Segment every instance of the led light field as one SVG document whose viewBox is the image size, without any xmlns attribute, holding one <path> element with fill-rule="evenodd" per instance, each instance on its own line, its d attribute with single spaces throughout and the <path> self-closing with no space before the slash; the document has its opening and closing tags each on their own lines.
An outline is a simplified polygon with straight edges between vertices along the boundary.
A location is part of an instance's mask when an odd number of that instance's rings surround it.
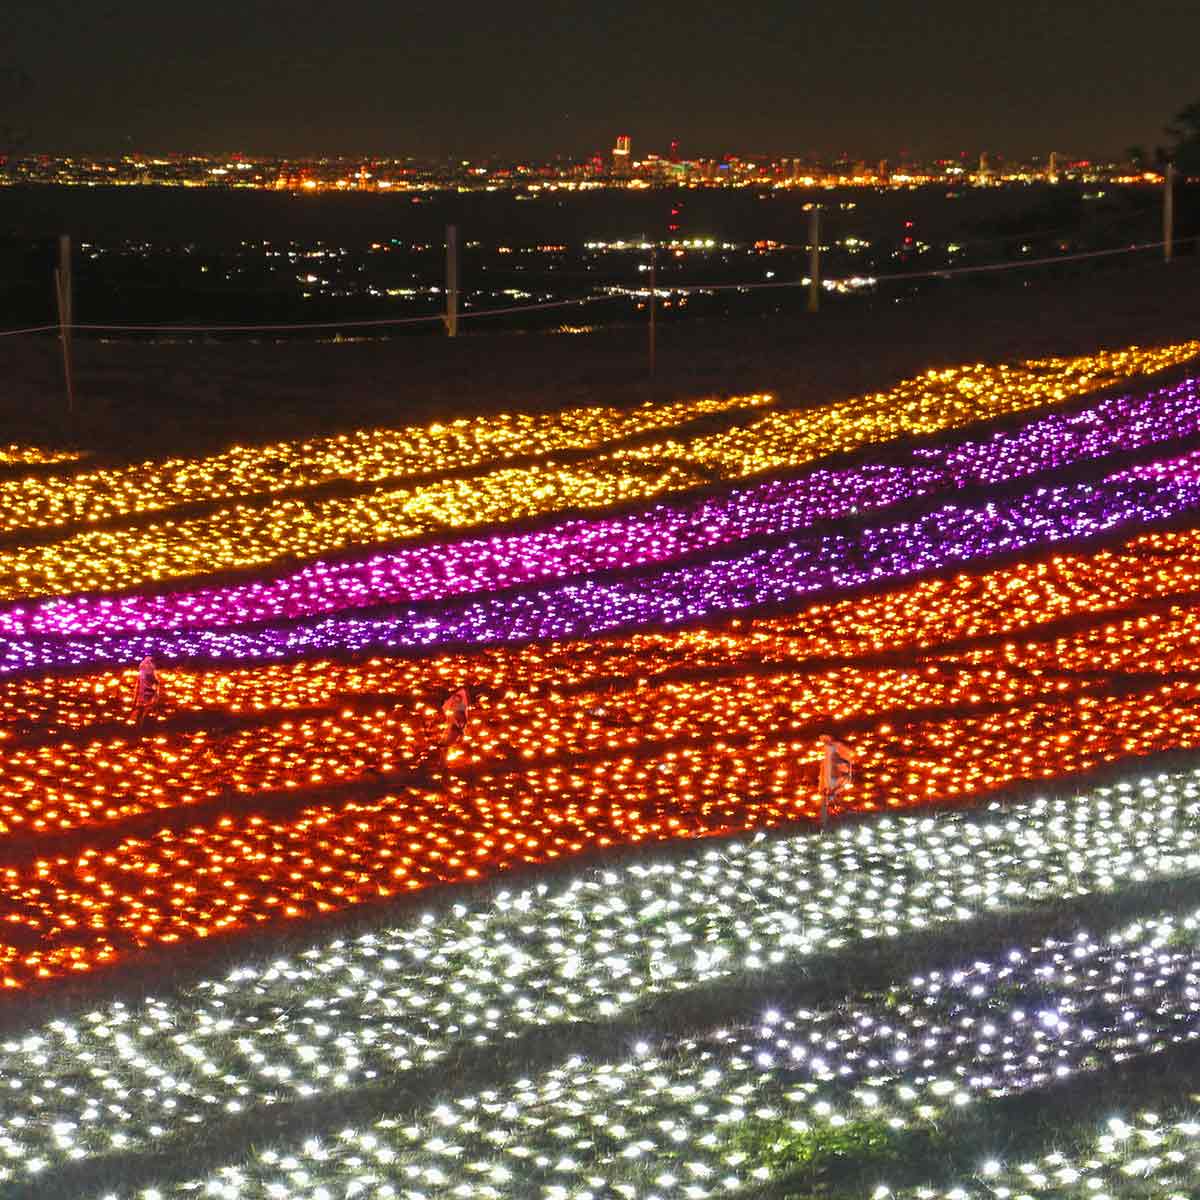
<svg viewBox="0 0 1200 1200">
<path fill-rule="evenodd" d="M 567 520 L 546 528 L 433 544 L 355 559 L 312 563 L 281 578 L 211 589 L 116 597 L 63 598 L 0 609 L 0 628 L 13 635 L 84 635 L 165 628 L 214 627 L 309 616 L 376 605 L 445 599 L 456 594 L 507 589 L 559 578 L 656 564 L 754 539 L 797 533 L 815 524 L 965 488 L 1007 483 L 1057 467 L 1080 465 L 1120 453 L 1147 449 L 1197 434 L 1200 424 L 1196 380 L 1190 377 L 1167 389 L 1106 397 L 1066 415 L 1054 411 L 1001 434 L 991 430 L 952 444 L 917 447 L 888 464 L 814 470 L 795 479 L 733 488 L 711 497 L 662 503 L 618 517 Z M 1185 467 L 1174 463 L 1145 467 L 1137 478 L 1174 484 Z M 1114 483 L 1129 481 L 1118 471 Z"/>
<path fill-rule="evenodd" d="M 1193 344 L 930 372 L 882 393 L 797 411 L 755 396 L 464 420 L 233 449 L 205 457 L 99 468 L 0 454 L 0 1195 L 17 1197 L 658 1200 L 805 1195 L 937 1198 L 1191 1196 L 1200 1185 L 1200 775 L 1200 404 Z M 829 731 L 854 748 L 857 772 L 821 830 L 817 737 Z M 141 731 L 129 723 L 138 660 L 157 657 L 167 700 Z M 441 702 L 464 683 L 473 701 L 465 738 L 446 750 Z"/>
<path fill-rule="evenodd" d="M 459 1047 L 501 1044 L 531 1030 L 619 1016 L 656 996 L 685 992 L 745 973 L 770 971 L 845 947 L 966 921 L 1026 898 L 1049 903 L 1113 888 L 1123 870 L 1145 881 L 1192 870 L 1200 859 L 1186 813 L 1199 791 L 1191 775 L 1097 790 L 1065 802 L 1032 804 L 1013 814 L 988 813 L 979 821 L 952 814 L 919 823 L 885 821 L 824 839 L 738 840 L 677 862 L 590 870 L 571 883 L 529 888 L 347 940 L 340 939 L 201 983 L 180 1000 L 104 1005 L 70 1021 L 53 1020 L 4 1045 L 10 1100 L 4 1134 L 20 1141 L 24 1157 L 53 1155 L 52 1137 L 29 1128 L 39 1109 L 50 1106 L 93 1141 L 92 1154 L 108 1149 L 107 1130 L 85 1116 L 93 1101 L 69 1091 L 79 1056 L 88 1055 L 96 1087 L 120 1099 L 127 1110 L 120 1141 L 146 1140 L 171 1099 L 186 1123 L 363 1086 L 393 1073 L 425 1071 Z M 1011 956 L 994 971 L 976 963 L 952 983 L 961 990 L 1036 976 L 1038 963 Z M 1095 992 L 1105 980 L 1086 973 L 1074 986 Z M 1185 974 L 1194 967 L 1177 948 L 1170 962 Z M 779 903 L 780 886 L 795 898 Z"/>
<path fill-rule="evenodd" d="M 189 503 L 242 499 L 335 483 L 368 483 L 409 476 L 437 475 L 517 458 L 539 458 L 555 452 L 584 451 L 701 417 L 767 403 L 770 398 L 757 396 L 726 400 L 710 399 L 631 409 L 579 408 L 541 414 L 507 414 L 395 429 L 380 429 L 252 447 L 238 447 L 199 459 L 176 458 L 65 475 L 0 481 L 0 532 L 99 522 L 156 512 Z M 60 462 L 57 454 L 27 461 Z"/>
<path fill-rule="evenodd" d="M 1194 358 L 1197 343 L 1034 363 L 1022 369 L 957 368 L 907 381 L 890 392 L 788 414 L 775 423 L 752 422 L 744 437 L 725 433 L 670 438 L 633 450 L 600 451 L 597 436 L 558 440 L 565 450 L 591 446 L 594 454 L 506 467 L 501 458 L 481 474 L 388 486 L 386 468 L 374 467 L 365 479 L 381 478 L 381 486 L 348 496 L 276 495 L 276 488 L 261 489 L 261 453 L 229 452 L 250 459 L 247 478 L 226 463 L 232 482 L 216 487 L 237 501 L 202 516 L 172 515 L 168 504 L 208 497 L 213 467 L 204 464 L 181 473 L 179 463 L 144 466 L 134 480 L 89 476 L 79 497 L 57 501 L 38 484 L 18 481 L 33 493 L 28 511 L 18 494 L 12 498 L 14 520 L 29 523 L 51 504 L 64 520 L 95 503 L 119 517 L 144 502 L 149 511 L 163 511 L 163 519 L 95 531 L 63 524 L 61 539 L 0 549 L 0 600 L 18 600 L 83 591 L 110 591 L 172 578 L 254 567 L 438 531 L 542 517 L 570 508 L 593 509 L 699 486 L 713 477 L 726 480 L 808 462 L 832 451 L 849 450 L 906 433 L 928 433 L 1047 404 Z M 439 433 L 409 431 L 419 450 L 424 438 L 434 475 L 453 466 L 438 458 Z M 607 413 L 606 439 L 646 429 L 653 419 L 627 417 L 623 427 Z M 721 402 L 702 402 L 658 418 L 663 427 L 723 406 Z M 344 447 L 336 446 L 327 469 L 331 476 L 354 471 Z M 281 454 L 281 468 L 305 454 L 301 444 Z M 763 396 L 725 402 L 726 408 L 762 404 Z M 57 489 L 69 498 L 75 488 L 64 478 Z M 370 436 L 392 443 L 396 436 L 382 431 Z M 329 448 L 313 446 L 318 463 Z M 505 444 L 516 436 L 508 432 L 495 440 Z M 298 482 L 313 481 L 301 466 Z M 252 506 L 248 494 L 262 492 Z"/>
</svg>

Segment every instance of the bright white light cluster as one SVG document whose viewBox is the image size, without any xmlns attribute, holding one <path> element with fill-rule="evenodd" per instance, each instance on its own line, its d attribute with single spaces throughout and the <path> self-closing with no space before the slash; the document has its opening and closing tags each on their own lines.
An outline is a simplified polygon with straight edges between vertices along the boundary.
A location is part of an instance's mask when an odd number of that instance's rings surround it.
<svg viewBox="0 0 1200 1200">
<path fill-rule="evenodd" d="M 240 969 L 223 980 L 200 984 L 180 999 L 127 1008 L 116 1003 L 74 1022 L 57 1021 L 0 1045 L 0 1180 L 52 1163 L 138 1146 L 224 1113 L 345 1089 L 436 1063 L 454 1046 L 497 1042 L 536 1027 L 612 1017 L 647 997 L 750 971 L 765 970 L 862 939 L 886 937 L 969 917 L 1004 905 L 1046 901 L 1200 868 L 1200 837 L 1191 817 L 1200 786 L 1200 772 L 1103 788 L 1081 797 L 1037 801 L 1014 811 L 883 820 L 820 838 L 742 839 L 682 859 L 587 873 L 554 891 L 545 885 L 356 939 L 327 943 L 287 961 Z"/>
<path fill-rule="evenodd" d="M 977 1176 L 944 1189 L 921 1187 L 892 1190 L 880 1185 L 870 1200 L 1044 1200 L 1125 1200 L 1130 1196 L 1155 1197 L 1159 1200 L 1193 1200 L 1200 1192 L 1200 1123 L 1192 1114 L 1182 1111 L 1163 1115 L 1144 1111 L 1128 1120 L 1113 1116 L 1087 1152 L 1070 1155 L 1057 1151 L 1035 1160 L 1008 1164 L 993 1159 L 982 1163 Z"/>
<path fill-rule="evenodd" d="M 191 1180 L 191 1188 L 232 1196 L 345 1194 L 386 1195 L 385 1188 L 402 1182 L 398 1195 L 566 1198 L 599 1193 L 699 1200 L 766 1178 L 769 1172 L 737 1136 L 749 1119 L 769 1123 L 770 1129 L 814 1138 L 864 1120 L 901 1132 L 939 1122 L 977 1099 L 1026 1092 L 1078 1071 L 1098 1070 L 1197 1036 L 1198 921 L 1159 916 L 1100 940 L 1081 932 L 1074 939 L 1010 951 L 1003 959 L 915 979 L 909 984 L 831 1007 L 759 1015 L 753 1025 L 661 1047 L 638 1047 L 621 1063 L 596 1066 L 577 1056 L 533 1079 L 444 1101 L 417 1118 L 379 1120 L 367 1130 L 344 1130 L 284 1151 L 272 1149 L 209 1180 Z"/>
</svg>

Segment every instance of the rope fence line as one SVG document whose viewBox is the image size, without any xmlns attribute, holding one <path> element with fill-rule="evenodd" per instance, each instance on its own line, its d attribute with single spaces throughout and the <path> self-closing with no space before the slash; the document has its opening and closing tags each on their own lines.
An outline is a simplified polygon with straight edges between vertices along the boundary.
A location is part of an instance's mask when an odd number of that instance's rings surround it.
<svg viewBox="0 0 1200 1200">
<path fill-rule="evenodd" d="M 419 316 L 335 321 L 245 324 L 152 324 L 74 323 L 65 326 L 69 331 L 149 333 L 241 333 L 382 328 L 432 323 L 446 323 L 446 314 L 439 312 Z M 752 282 L 729 284 L 669 284 L 626 289 L 615 295 L 600 295 L 534 304 L 475 310 L 463 309 L 457 313 L 458 319 L 512 315 L 614 301 L 624 295 L 635 297 L 641 294 L 685 295 L 724 292 L 744 292 L 809 287 L 809 279 L 797 279 L 774 282 Z M 894 282 L 955 277 L 981 273 L 994 273 L 1162 249 L 1167 242 L 1155 241 L 1108 249 L 1042 257 L 1037 259 L 881 275 L 849 276 L 875 288 Z M 60 331 L 65 328 L 57 323 L 0 331 L 0 338 Z M 1200 241 L 1200 235 L 1173 239 L 1176 246 Z"/>
<path fill-rule="evenodd" d="M 479 310 L 465 310 L 458 313 L 459 319 L 503 315 L 514 312 L 526 312 L 584 305 L 592 303 L 611 301 L 615 297 L 603 296 L 592 296 L 567 300 L 542 303 L 517 307 L 509 307 Z"/>
<path fill-rule="evenodd" d="M 73 323 L 66 327 L 72 331 L 103 332 L 199 333 L 212 332 L 268 332 L 387 327 L 445 321 L 445 313 L 438 312 L 419 316 L 315 322 L 265 324 L 229 324 L 225 325 Z M 607 296 L 593 296 L 544 303 L 479 310 L 465 310 L 458 313 L 459 319 L 494 316 L 576 306 L 613 300 Z M 0 332 L 0 337 L 45 332 L 58 332 L 62 328 L 59 324 L 48 325 Z"/>
<path fill-rule="evenodd" d="M 273 332 L 303 330 L 385 327 L 445 321 L 444 313 L 439 312 L 418 316 L 359 320 L 266 324 L 234 324 L 222 325 L 73 323 L 67 327 L 72 331 L 107 332 L 201 333 L 206 332 Z M 459 312 L 459 318 L 492 316 L 576 306 L 608 300 L 612 297 L 595 296 L 539 304 Z M 45 332 L 58 332 L 62 326 L 56 324 L 0 332 L 0 336 L 13 336 Z"/>
<path fill-rule="evenodd" d="M 296 330 L 340 329 L 350 327 L 379 327 L 412 324 L 443 320 L 441 313 L 422 316 L 349 321 L 337 321 L 298 323 L 207 325 L 140 324 L 136 325 L 85 323 L 72 324 L 69 328 L 73 331 L 108 332 L 186 332 L 190 333 L 211 332 L 272 332 Z"/>
<path fill-rule="evenodd" d="M 853 276 L 876 287 L 896 281 L 904 281 L 1019 269 L 1144 251 L 1163 248 L 1165 242 L 1159 241 L 1103 250 L 1083 252 L 1070 255 L 1057 255 L 1006 263 L 988 264 L 965 267 L 948 267 L 919 272 Z M 680 293 L 728 291 L 746 291 L 777 288 L 808 287 L 808 280 L 789 280 L 773 283 L 754 283 L 711 285 L 663 285 L 658 290 L 663 292 Z M 1174 245 L 1185 244 L 1190 241 L 1200 241 L 1198 237 L 1175 239 Z"/>
<path fill-rule="evenodd" d="M 0 330 L 0 337 L 8 337 L 25 335 L 51 331 L 58 331 L 61 327 L 56 324 L 25 328 L 6 330 Z"/>
<path fill-rule="evenodd" d="M 1163 248 L 1167 242 L 1161 241 L 1140 243 L 1125 247 L 1076 253 L 1071 255 L 1051 256 L 1012 263 L 988 264 L 973 267 L 955 268 L 899 275 L 881 276 L 878 282 L 885 282 L 897 279 L 925 278 L 983 272 L 992 272 L 1008 269 L 1030 267 L 1069 261 L 1076 261 Z M 1187 238 L 1177 238 L 1172 241 L 1175 246 L 1193 241 L 1200 242 L 1200 235 Z"/>
</svg>

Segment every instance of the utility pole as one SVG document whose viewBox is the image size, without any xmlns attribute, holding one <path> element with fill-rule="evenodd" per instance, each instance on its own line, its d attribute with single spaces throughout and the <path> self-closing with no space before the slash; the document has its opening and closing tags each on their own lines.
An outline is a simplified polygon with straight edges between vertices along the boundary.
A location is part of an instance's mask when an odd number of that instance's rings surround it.
<svg viewBox="0 0 1200 1200">
<path fill-rule="evenodd" d="M 810 211 L 809 242 L 809 274 L 810 278 L 807 311 L 815 314 L 819 309 L 820 279 L 820 205 L 813 204 Z"/>
<path fill-rule="evenodd" d="M 649 344 L 649 372 L 651 377 L 655 375 L 656 359 L 656 271 L 657 247 L 654 243 L 651 247 L 650 272 L 649 324 L 648 328 Z"/>
<path fill-rule="evenodd" d="M 458 327 L 459 271 L 458 227 L 452 223 L 446 227 L 446 310 L 444 318 L 447 334 L 451 338 L 457 337 Z"/>
<path fill-rule="evenodd" d="M 1174 204 L 1173 200 L 1175 168 L 1173 161 L 1166 165 L 1164 176 L 1163 211 L 1163 259 L 1165 263 L 1171 263 L 1173 258 L 1174 219 Z"/>
<path fill-rule="evenodd" d="M 73 423 L 75 415 L 71 345 L 72 309 L 71 241 L 69 233 L 59 236 L 59 264 L 55 271 L 55 285 L 66 390 L 68 419 Z"/>
</svg>

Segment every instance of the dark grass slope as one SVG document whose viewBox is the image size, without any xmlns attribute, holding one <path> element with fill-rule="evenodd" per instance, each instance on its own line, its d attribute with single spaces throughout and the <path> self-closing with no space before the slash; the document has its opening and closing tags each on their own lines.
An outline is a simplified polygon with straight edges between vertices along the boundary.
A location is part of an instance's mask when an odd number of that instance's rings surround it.
<svg viewBox="0 0 1200 1200">
<path fill-rule="evenodd" d="M 832 301 L 818 315 L 787 313 L 731 320 L 683 319 L 659 322 L 656 377 L 648 378 L 646 329 L 630 325 L 583 335 L 469 333 L 453 341 L 437 335 L 350 342 L 249 340 L 243 337 L 164 344 L 76 339 L 77 417 L 73 436 L 66 419 L 59 346 L 51 335 L 0 340 L 0 442 L 21 439 L 71 441 L 112 459 L 163 453 L 197 453 L 231 444 L 342 430 L 369 424 L 430 420 L 505 409 L 543 410 L 584 403 L 628 403 L 698 394 L 772 391 L 784 404 L 801 406 L 885 388 L 930 367 L 980 361 L 1008 361 L 1186 339 L 1200 335 L 1200 259 L 1183 258 L 1168 266 L 1139 256 L 1137 260 L 1006 273 L 1003 277 L 930 284 L 916 295 L 885 289 L 874 300 Z"/>
</svg>

